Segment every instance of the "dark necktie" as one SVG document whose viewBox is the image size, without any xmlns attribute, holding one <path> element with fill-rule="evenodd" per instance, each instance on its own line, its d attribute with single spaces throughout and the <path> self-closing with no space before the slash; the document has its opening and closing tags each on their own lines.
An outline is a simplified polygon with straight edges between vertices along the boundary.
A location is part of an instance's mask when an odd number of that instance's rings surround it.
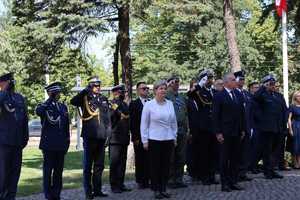
<svg viewBox="0 0 300 200">
<path fill-rule="evenodd" d="M 231 91 L 230 91 L 232 98 L 232 99 L 236 104 L 236 98 L 233 90 Z"/>
</svg>

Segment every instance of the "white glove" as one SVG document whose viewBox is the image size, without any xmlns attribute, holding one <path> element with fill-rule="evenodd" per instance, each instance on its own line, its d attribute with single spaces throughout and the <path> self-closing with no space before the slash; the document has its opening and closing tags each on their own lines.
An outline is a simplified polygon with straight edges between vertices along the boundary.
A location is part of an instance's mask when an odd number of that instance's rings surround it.
<svg viewBox="0 0 300 200">
<path fill-rule="evenodd" d="M 198 85 L 201 87 L 203 87 L 206 83 L 208 78 L 209 77 L 205 76 L 199 81 Z"/>
</svg>

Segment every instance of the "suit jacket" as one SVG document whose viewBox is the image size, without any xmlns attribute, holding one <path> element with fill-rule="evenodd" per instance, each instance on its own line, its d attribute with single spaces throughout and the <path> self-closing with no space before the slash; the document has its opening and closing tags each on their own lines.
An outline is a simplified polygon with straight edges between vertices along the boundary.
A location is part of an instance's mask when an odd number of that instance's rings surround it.
<svg viewBox="0 0 300 200">
<path fill-rule="evenodd" d="M 239 93 L 240 93 L 243 99 L 243 103 L 245 108 L 245 121 L 246 133 L 249 134 L 251 133 L 251 129 L 253 129 L 253 109 L 252 111 L 253 103 L 253 95 L 246 90 L 235 90 Z"/>
<path fill-rule="evenodd" d="M 238 136 L 242 133 L 241 132 L 245 131 L 245 114 L 243 102 L 243 97 L 238 92 L 234 90 L 234 92 L 235 100 L 233 100 L 226 90 L 225 88 L 223 91 L 219 92 L 214 96 L 213 101 L 213 121 L 214 133 L 216 134 L 221 133 L 225 136 Z"/>
<path fill-rule="evenodd" d="M 67 106 L 61 103 L 57 102 L 56 101 L 57 105 L 55 105 L 53 100 L 50 98 L 44 103 L 38 105 L 36 109 L 36 113 L 41 119 L 42 127 L 42 131 L 40 143 L 39 148 L 43 150 L 62 151 L 67 152 L 70 142 L 69 116 Z M 51 120 L 54 120 L 59 119 L 56 123 Z"/>
<path fill-rule="evenodd" d="M 284 96 L 279 93 L 275 92 L 268 92 L 264 86 L 263 85 L 254 95 L 254 99 L 257 104 L 258 113 L 261 115 L 257 115 L 255 120 L 256 126 L 259 132 L 279 133 L 283 133 L 286 132 L 287 128 L 287 120 L 288 112 L 287 107 L 285 101 L 283 97 Z"/>
<path fill-rule="evenodd" d="M 141 138 L 140 129 L 141 119 L 143 107 L 143 103 L 141 102 L 140 98 L 137 98 L 137 99 L 131 102 L 129 106 L 130 120 L 131 142 L 132 140 L 132 142 L 136 141 L 140 141 L 141 143 Z"/>
<path fill-rule="evenodd" d="M 28 125 L 28 121 L 27 108 L 24 97 L 20 94 L 14 92 L 0 91 L 0 145 L 8 145 L 22 148 L 26 146 L 29 138 Z"/>
</svg>

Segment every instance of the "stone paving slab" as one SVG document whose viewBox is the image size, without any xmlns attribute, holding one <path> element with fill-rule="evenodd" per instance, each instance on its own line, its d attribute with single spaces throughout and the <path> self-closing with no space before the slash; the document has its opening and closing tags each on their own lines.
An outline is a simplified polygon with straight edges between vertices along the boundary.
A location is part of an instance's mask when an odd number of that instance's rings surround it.
<svg viewBox="0 0 300 200">
<path fill-rule="evenodd" d="M 243 191 L 236 191 L 229 193 L 220 192 L 220 185 L 215 185 L 207 186 L 192 184 L 189 177 L 184 177 L 189 186 L 188 188 L 174 190 L 170 189 L 169 191 L 172 195 L 172 200 L 236 200 L 300 200 L 300 171 L 289 171 L 283 173 L 285 177 L 284 179 L 276 179 L 268 180 L 264 179 L 262 174 L 254 175 L 250 175 L 250 177 L 255 178 L 250 182 L 244 182 L 240 184 L 246 189 Z M 127 182 L 126 185 L 134 190 L 120 194 L 111 194 L 108 184 L 103 187 L 104 191 L 108 193 L 110 197 L 104 198 L 95 198 L 95 200 L 99 199 L 112 200 L 122 199 L 123 200 L 147 200 L 154 199 L 153 194 L 149 189 L 141 190 L 137 189 L 135 182 Z M 84 200 L 84 193 L 82 188 L 80 189 L 64 190 L 62 193 L 62 200 Z M 43 194 L 38 194 L 33 196 L 17 198 L 17 200 L 44 200 Z"/>
</svg>

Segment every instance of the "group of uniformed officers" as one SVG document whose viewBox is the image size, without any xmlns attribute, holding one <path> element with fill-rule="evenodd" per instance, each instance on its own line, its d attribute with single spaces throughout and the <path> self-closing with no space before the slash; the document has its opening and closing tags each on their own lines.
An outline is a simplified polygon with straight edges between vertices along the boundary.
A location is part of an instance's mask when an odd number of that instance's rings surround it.
<svg viewBox="0 0 300 200">
<path fill-rule="evenodd" d="M 190 89 L 187 94 L 179 93 L 180 80 L 178 76 L 172 76 L 166 80 L 167 89 L 166 97 L 173 105 L 177 122 L 177 130 L 176 137 L 170 160 L 170 171 L 168 184 L 169 188 L 177 188 L 188 187 L 183 178 L 185 165 L 187 165 L 187 171 L 195 184 L 200 182 L 204 185 L 219 184 L 215 174 L 220 173 L 221 191 L 228 192 L 235 190 L 244 190 L 237 182 L 251 180 L 247 175 L 249 170 L 253 171 L 257 170 L 258 162 L 262 159 L 264 164 L 263 173 L 267 179 L 284 178 L 274 170 L 274 160 L 278 161 L 281 154 L 276 152 L 284 151 L 284 147 L 278 150 L 284 140 L 288 115 L 287 108 L 284 98 L 276 89 L 276 79 L 271 74 L 263 78 L 260 85 L 257 81 L 249 84 L 249 91 L 244 89 L 245 79 L 245 73 L 241 71 L 225 74 L 223 78 L 223 87 L 216 90 L 214 86 L 214 72 L 208 69 L 201 72 L 198 77 L 191 82 Z M 130 132 L 135 154 L 135 171 L 136 181 L 140 189 L 151 188 L 151 164 L 149 158 L 148 145 L 143 144 L 141 137 L 141 121 L 144 105 L 150 101 L 149 87 L 142 81 L 136 84 L 137 98 L 128 103 L 124 85 L 119 85 L 112 88 L 113 99 L 109 100 L 101 92 L 101 82 L 97 76 L 88 79 L 88 86 L 71 99 L 71 104 L 78 108 L 82 122 L 83 154 L 83 183 L 86 199 L 109 196 L 102 191 L 102 173 L 104 169 L 105 147 L 109 146 L 110 180 L 111 192 L 116 193 L 131 191 L 124 183 L 127 155 L 127 148 L 130 142 Z M 28 117 L 24 97 L 14 91 L 15 82 L 13 73 L 0 76 L 0 200 L 10 200 L 15 199 L 21 168 L 22 156 L 22 150 L 28 143 Z M 59 200 L 62 187 L 62 176 L 64 164 L 64 159 L 70 144 L 69 116 L 67 106 L 59 101 L 62 88 L 60 82 L 55 82 L 45 87 L 49 96 L 47 100 L 36 107 L 36 114 L 41 118 L 42 130 L 40 145 L 43 155 L 43 188 L 46 200 Z M 155 192 L 155 199 L 170 198 L 170 194 Z"/>
</svg>

